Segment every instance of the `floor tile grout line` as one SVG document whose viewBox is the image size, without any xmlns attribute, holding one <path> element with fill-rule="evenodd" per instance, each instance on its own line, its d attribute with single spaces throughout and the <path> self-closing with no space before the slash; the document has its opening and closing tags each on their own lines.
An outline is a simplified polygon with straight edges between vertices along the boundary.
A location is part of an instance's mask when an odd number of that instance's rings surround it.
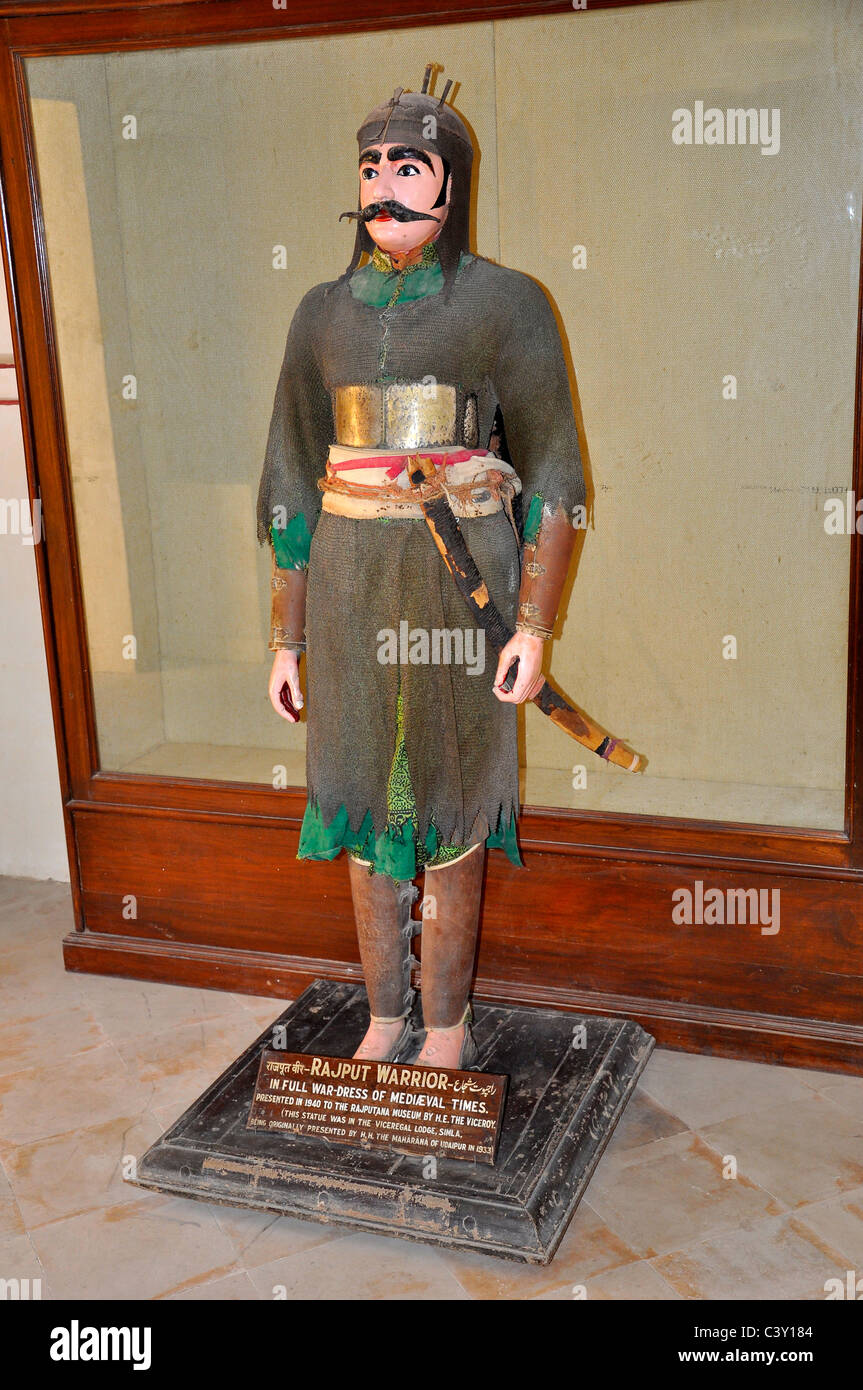
<svg viewBox="0 0 863 1390">
<path fill-rule="evenodd" d="M 829 1252 L 823 1248 L 825 1243 L 815 1229 L 808 1225 L 805 1218 L 805 1208 L 796 1210 L 790 1214 L 790 1223 L 797 1233 L 803 1238 L 809 1239 L 813 1245 L 829 1258 L 834 1258 L 839 1262 L 844 1262 L 846 1270 L 855 1269 L 858 1262 L 847 1254 L 845 1250 L 831 1247 Z M 798 1228 L 802 1226 L 804 1229 L 802 1233 Z"/>
<path fill-rule="evenodd" d="M 779 1212 L 769 1213 L 744 1222 L 737 1221 L 733 1224 L 715 1229 L 694 1244 L 703 1243 L 734 1231 L 749 1230 L 764 1220 L 772 1220 L 793 1215 L 794 1209 L 790 1207 L 768 1189 L 751 1179 L 747 1179 L 757 1191 L 779 1203 L 783 1210 Z M 607 1210 L 596 1204 L 596 1197 L 590 1202 L 590 1183 L 582 1199 L 581 1206 L 588 1202 L 592 1209 L 609 1230 L 629 1248 L 633 1249 L 629 1237 L 614 1224 L 613 1215 L 609 1215 Z M 676 1248 L 668 1251 L 655 1251 L 651 1254 L 635 1252 L 637 1258 L 649 1261 L 666 1257 L 677 1252 Z M 720 1158 L 724 1157 L 715 1149 L 696 1131 L 688 1131 L 692 1135 L 698 1138 Z"/>
<path fill-rule="evenodd" d="M 639 1089 L 648 1095 L 649 1099 L 682 1123 L 692 1132 L 713 1125 L 729 1123 L 756 1114 L 760 1115 L 793 1104 L 800 1100 L 809 1100 L 817 1098 L 842 1108 L 841 1103 L 824 1094 L 822 1090 L 810 1086 L 811 1096 L 780 1099 L 768 1105 L 753 1103 L 752 1107 L 734 1112 L 716 1119 L 704 1119 L 693 1123 L 688 1121 L 682 1116 L 669 1110 L 666 1103 L 649 1090 L 647 1086 L 640 1082 Z M 826 1076 L 834 1076 L 834 1073 L 825 1073 Z M 692 1054 L 694 1058 L 698 1054 Z M 780 1070 L 792 1070 L 786 1068 Z"/>
<path fill-rule="evenodd" d="M 665 1257 L 659 1256 L 655 1256 L 645 1261 L 673 1294 L 676 1301 L 686 1301 L 684 1297 L 678 1289 L 676 1289 L 664 1275 L 661 1270 L 657 1268 L 654 1261 Z"/>
<path fill-rule="evenodd" d="M 665 1278 L 660 1269 L 656 1268 L 656 1261 L 668 1260 L 680 1256 L 685 1258 L 690 1257 L 701 1248 L 709 1245 L 718 1239 L 746 1232 L 756 1233 L 758 1227 L 773 1222 L 790 1225 L 796 1231 L 795 1224 L 797 1213 L 791 1210 L 786 1212 L 763 1217 L 745 1226 L 735 1227 L 726 1231 L 715 1233 L 702 1239 L 690 1242 L 673 1250 L 656 1254 L 647 1258 L 647 1263 L 651 1264 L 659 1276 Z M 817 1243 L 817 1232 L 811 1232 L 816 1239 L 809 1243 L 824 1256 L 824 1251 Z M 844 1260 L 843 1252 L 835 1252 Z M 765 1295 L 765 1300 L 770 1299 L 774 1295 Z"/>
<path fill-rule="evenodd" d="M 789 1203 L 783 1198 L 746 1173 L 742 1173 L 738 1167 L 736 1182 L 742 1175 L 751 1186 L 768 1196 L 783 1208 L 783 1213 L 776 1213 L 773 1215 L 789 1213 L 793 1210 Z M 710 1150 L 716 1154 L 720 1161 L 724 1161 L 725 1156 L 716 1145 L 712 1143 L 699 1129 L 692 1131 Z"/>
</svg>

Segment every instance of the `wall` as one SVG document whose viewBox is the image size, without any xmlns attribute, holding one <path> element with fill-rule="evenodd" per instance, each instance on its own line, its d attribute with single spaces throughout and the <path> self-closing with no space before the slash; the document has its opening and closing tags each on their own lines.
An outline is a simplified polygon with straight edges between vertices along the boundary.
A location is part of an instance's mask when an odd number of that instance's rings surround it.
<svg viewBox="0 0 863 1390">
<path fill-rule="evenodd" d="M 28 504 L 24 510 L 24 525 L 20 524 L 22 502 L 26 504 L 28 493 L 4 279 L 0 274 L 0 505 L 7 520 L 0 523 L 0 708 L 0 875 L 68 880 L 69 876 L 33 546 L 26 537 L 33 534 Z M 11 502 L 17 502 L 18 526 L 12 520 Z"/>
</svg>

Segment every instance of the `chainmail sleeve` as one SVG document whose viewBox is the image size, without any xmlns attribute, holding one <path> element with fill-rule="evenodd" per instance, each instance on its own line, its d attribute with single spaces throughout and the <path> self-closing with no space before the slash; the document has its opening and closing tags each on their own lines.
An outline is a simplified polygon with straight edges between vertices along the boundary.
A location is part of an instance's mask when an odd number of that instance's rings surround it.
<svg viewBox="0 0 863 1390">
<path fill-rule="evenodd" d="M 573 520 L 573 508 L 585 502 L 585 486 L 578 435 L 575 424 L 568 373 L 555 317 L 544 292 L 527 276 L 513 270 L 510 297 L 513 307 L 508 329 L 501 334 L 501 346 L 492 374 L 492 385 L 501 409 L 510 456 L 522 482 L 523 514 L 527 516 L 535 494 L 554 512 L 560 505 Z"/>
<path fill-rule="evenodd" d="M 320 359 L 317 329 L 321 320 L 321 303 L 328 285 L 319 285 L 307 293 L 297 309 L 290 327 L 276 390 L 257 504 L 257 536 L 262 544 L 270 539 L 270 528 L 274 521 L 278 530 L 288 529 L 296 517 L 303 516 L 309 533 L 313 532 L 320 513 L 321 497 L 316 480 L 323 475 L 329 446 L 334 437 L 331 399 L 324 383 Z"/>
</svg>

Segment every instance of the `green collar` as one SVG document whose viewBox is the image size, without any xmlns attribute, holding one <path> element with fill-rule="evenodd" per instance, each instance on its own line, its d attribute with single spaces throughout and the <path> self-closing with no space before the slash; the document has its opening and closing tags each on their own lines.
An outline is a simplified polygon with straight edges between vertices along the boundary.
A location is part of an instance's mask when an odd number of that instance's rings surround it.
<svg viewBox="0 0 863 1390">
<path fill-rule="evenodd" d="M 395 270 L 387 254 L 376 246 L 369 264 L 354 273 L 348 282 L 352 295 L 366 305 L 381 308 L 415 300 L 439 293 L 444 283 L 443 272 L 434 243 L 427 243 L 423 250 L 421 259 L 399 271 Z M 463 252 L 459 266 L 459 272 L 467 259 L 473 259 Z"/>
</svg>

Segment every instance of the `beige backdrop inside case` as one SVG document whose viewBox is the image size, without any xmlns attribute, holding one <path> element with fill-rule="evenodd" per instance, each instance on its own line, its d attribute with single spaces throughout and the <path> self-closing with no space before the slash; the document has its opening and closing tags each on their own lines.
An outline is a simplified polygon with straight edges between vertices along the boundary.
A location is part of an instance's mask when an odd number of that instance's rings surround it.
<svg viewBox="0 0 863 1390">
<path fill-rule="evenodd" d="M 365 112 L 399 85 L 416 88 L 430 56 L 461 84 L 455 99 L 480 148 L 475 249 L 537 278 L 553 297 L 571 353 L 592 513 L 551 666 L 560 688 L 651 760 L 643 778 L 610 769 L 528 708 L 525 723 L 527 803 L 839 829 L 843 815 L 849 538 L 825 531 L 824 501 L 850 488 L 862 188 L 859 116 L 863 105 L 863 33 L 848 2 L 695 0 L 686 3 L 372 35 L 30 60 L 28 68 L 59 345 L 103 768 L 226 779 L 304 782 L 304 731 L 279 722 L 267 703 L 268 558 L 254 543 L 254 500 L 285 335 L 296 303 L 312 284 L 337 277 L 349 259 L 354 229 L 337 215 L 356 203 L 356 128 Z M 756 144 L 675 144 L 675 111 L 702 107 L 762 109 L 775 154 Z"/>
</svg>

